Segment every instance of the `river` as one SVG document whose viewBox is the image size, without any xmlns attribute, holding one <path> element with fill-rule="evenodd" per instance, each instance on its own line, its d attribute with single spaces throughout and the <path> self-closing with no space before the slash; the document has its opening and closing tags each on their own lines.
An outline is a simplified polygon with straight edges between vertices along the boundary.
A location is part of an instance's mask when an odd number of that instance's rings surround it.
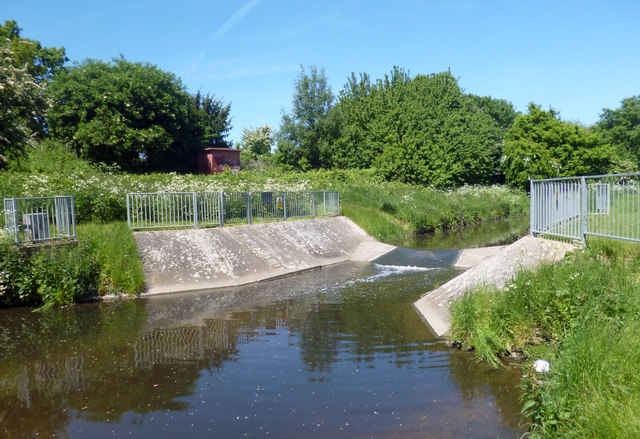
<svg viewBox="0 0 640 439">
<path fill-rule="evenodd" d="M 522 372 L 516 364 L 494 369 L 475 360 L 471 354 L 450 348 L 432 335 L 411 305 L 415 299 L 459 273 L 450 266 L 458 253 L 448 250 L 435 251 L 399 249 L 372 263 L 345 263 L 276 280 L 239 288 L 193 293 L 183 293 L 33 312 L 23 309 L 0 310 L 0 437 L 139 438 L 165 437 L 388 438 L 478 438 L 517 437 L 523 433 L 519 425 L 518 383 Z"/>
</svg>

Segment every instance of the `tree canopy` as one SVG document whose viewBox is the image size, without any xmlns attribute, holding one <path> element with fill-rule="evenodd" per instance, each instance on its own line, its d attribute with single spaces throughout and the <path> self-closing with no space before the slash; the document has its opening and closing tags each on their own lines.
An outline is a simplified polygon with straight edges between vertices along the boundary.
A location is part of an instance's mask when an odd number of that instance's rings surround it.
<svg viewBox="0 0 640 439">
<path fill-rule="evenodd" d="M 273 129 L 268 125 L 265 125 L 252 129 L 243 128 L 243 135 L 241 143 L 241 148 L 256 157 L 267 155 L 271 153 L 271 148 L 274 142 L 273 137 Z"/>
<path fill-rule="evenodd" d="M 333 160 L 337 167 L 376 167 L 387 179 L 440 187 L 464 184 L 488 183 L 496 178 L 496 165 L 500 152 L 502 132 L 516 114 L 512 106 L 504 101 L 495 101 L 490 98 L 481 99 L 464 94 L 456 80 L 449 72 L 411 78 L 407 71 L 397 68 L 374 84 L 365 73 L 358 78 L 353 73 L 340 95 L 340 100 L 336 107 L 342 116 L 342 131 L 333 148 Z"/>
<path fill-rule="evenodd" d="M 533 103 L 529 105 L 528 114 L 518 117 L 506 135 L 503 151 L 502 166 L 507 182 L 512 185 L 524 189 L 528 188 L 529 179 L 553 178 L 605 173 L 615 157 L 615 153 L 609 145 L 603 142 L 597 133 L 582 127 L 578 124 L 562 121 L 557 112 L 551 109 L 546 112 Z"/>
<path fill-rule="evenodd" d="M 640 165 L 640 94 L 629 98 L 623 99 L 619 108 L 613 110 L 605 108 L 601 114 L 597 126 L 603 135 L 606 141 L 610 142 L 620 153 L 623 157 L 631 160 L 637 169 Z"/>
<path fill-rule="evenodd" d="M 101 61 L 88 60 L 60 74 L 50 86 L 53 104 L 49 117 L 50 132 L 53 136 L 71 145 L 80 156 L 94 162 L 115 163 L 125 170 L 133 171 L 168 170 L 188 171 L 194 169 L 196 151 L 207 146 L 228 146 L 225 137 L 230 128 L 229 119 L 230 105 L 224 105 L 213 96 L 197 94 L 190 96 L 181 82 L 176 76 L 147 63 L 133 63 L 120 58 L 109 63 Z"/>
<path fill-rule="evenodd" d="M 64 47 L 60 48 L 50 48 L 42 47 L 40 42 L 21 37 L 21 30 L 16 21 L 10 20 L 6 20 L 4 26 L 0 26 L 0 42 L 9 46 L 11 51 L 11 63 L 18 68 L 24 68 L 26 65 L 26 72 L 33 77 L 37 83 L 50 81 L 64 69 L 64 64 L 69 60 L 66 56 Z"/>
<path fill-rule="evenodd" d="M 61 71 L 66 60 L 64 48 L 43 48 L 40 43 L 20 36 L 21 30 L 15 21 L 5 21 L 5 25 L 0 25 L 0 168 L 5 166 L 7 160 L 14 160 L 22 156 L 27 146 L 44 137 L 46 133 L 45 117 L 49 106 L 46 84 Z"/>
<path fill-rule="evenodd" d="M 304 170 L 323 167 L 327 162 L 328 148 L 334 134 L 335 124 L 328 115 L 334 100 L 334 96 L 326 78 L 324 70 L 311 65 L 308 74 L 303 66 L 295 83 L 292 113 L 283 115 L 281 127 L 277 135 L 277 148 L 275 157 L 277 162 L 298 169 Z"/>
</svg>

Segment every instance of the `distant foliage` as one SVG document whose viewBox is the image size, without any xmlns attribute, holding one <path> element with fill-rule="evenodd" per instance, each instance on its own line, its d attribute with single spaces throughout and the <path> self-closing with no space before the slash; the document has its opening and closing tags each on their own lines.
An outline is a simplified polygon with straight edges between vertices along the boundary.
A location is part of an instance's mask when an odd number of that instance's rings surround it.
<svg viewBox="0 0 640 439">
<path fill-rule="evenodd" d="M 330 152 L 329 148 L 338 128 L 335 119 L 329 115 L 334 100 L 334 96 L 327 80 L 324 70 L 311 65 L 308 74 L 303 66 L 295 83 L 295 90 L 293 100 L 293 107 L 291 113 L 283 115 L 281 126 L 277 136 L 277 148 L 275 156 L 276 162 L 294 169 L 306 170 L 326 167 L 330 162 Z"/>
<path fill-rule="evenodd" d="M 270 126 L 265 124 L 265 125 L 252 129 L 244 128 L 242 140 L 240 145 L 243 150 L 248 152 L 255 158 L 262 156 L 271 154 L 271 148 L 274 143 L 274 139 L 273 137 L 274 131 Z"/>
<path fill-rule="evenodd" d="M 5 25 L 0 25 L 0 168 L 5 167 L 8 161 L 16 160 L 22 157 L 27 147 L 34 145 L 36 141 L 44 137 L 46 132 L 45 117 L 49 108 L 49 101 L 46 94 L 48 82 L 63 69 L 63 65 L 67 60 L 64 49 L 45 48 L 38 42 L 20 36 L 21 30 L 15 21 L 5 21 Z"/>
<path fill-rule="evenodd" d="M 524 189 L 528 188 L 530 179 L 562 177 L 606 173 L 615 157 L 615 153 L 609 145 L 604 143 L 599 135 L 574 123 L 562 121 L 554 110 L 544 111 L 539 106 L 531 103 L 527 114 L 518 117 L 507 134 L 503 150 L 502 167 L 507 181 L 510 185 Z"/>
<path fill-rule="evenodd" d="M 597 127 L 607 142 L 617 149 L 623 159 L 627 159 L 632 163 L 631 170 L 637 170 L 640 165 L 640 94 L 629 98 L 623 99 L 619 108 L 614 110 L 608 109 L 604 109 L 599 121 Z"/>
<path fill-rule="evenodd" d="M 489 98 L 481 99 L 463 93 L 456 80 L 449 72 L 412 78 L 403 69 L 395 68 L 391 74 L 373 84 L 367 75 L 352 76 L 340 95 L 340 102 L 335 106 L 340 110 L 343 120 L 342 134 L 333 147 L 335 165 L 341 167 L 374 167 L 380 170 L 387 179 L 433 186 L 439 188 L 467 184 L 489 183 L 497 180 L 496 171 L 503 131 L 516 115 L 511 104 Z"/>
<path fill-rule="evenodd" d="M 229 129 L 229 105 L 224 105 L 212 96 L 189 95 L 180 80 L 173 75 L 147 63 L 132 63 L 122 59 L 117 59 L 110 63 L 88 60 L 59 75 L 49 88 L 54 102 L 49 117 L 50 132 L 56 138 L 71 145 L 81 156 L 95 163 L 118 164 L 123 170 L 136 171 L 189 171 L 195 169 L 195 152 L 207 146 L 226 146 L 225 136 Z"/>
<path fill-rule="evenodd" d="M 395 67 L 392 72 L 374 83 L 366 73 L 359 76 L 352 74 L 335 104 L 323 72 L 313 67 L 308 75 L 303 69 L 296 83 L 293 113 L 285 115 L 278 136 L 278 148 L 276 156 L 279 162 L 298 169 L 326 168 L 377 169 L 387 180 L 426 185 L 440 188 L 470 184 L 494 183 L 501 180 L 499 161 L 503 136 L 518 115 L 511 104 L 505 101 L 465 94 L 458 85 L 457 81 L 449 72 L 412 78 L 402 69 Z"/>
</svg>

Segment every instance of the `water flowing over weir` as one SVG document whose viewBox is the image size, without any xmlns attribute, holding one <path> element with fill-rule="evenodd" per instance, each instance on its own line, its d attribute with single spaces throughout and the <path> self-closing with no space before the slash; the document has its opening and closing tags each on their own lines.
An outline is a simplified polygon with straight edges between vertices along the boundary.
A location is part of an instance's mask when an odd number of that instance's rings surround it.
<svg viewBox="0 0 640 439">
<path fill-rule="evenodd" d="M 517 367 L 494 369 L 476 362 L 470 354 L 450 348 L 430 333 L 411 305 L 415 299 L 459 273 L 451 266 L 458 252 L 397 249 L 372 262 L 347 262 L 281 279 L 237 287 L 198 292 L 162 295 L 127 301 L 73 307 L 41 313 L 5 309 L 0 317 L 0 437 L 65 436 L 72 438 L 97 437 L 285 437 L 308 438 L 397 437 L 515 437 L 520 434 L 517 384 L 521 374 Z"/>
</svg>

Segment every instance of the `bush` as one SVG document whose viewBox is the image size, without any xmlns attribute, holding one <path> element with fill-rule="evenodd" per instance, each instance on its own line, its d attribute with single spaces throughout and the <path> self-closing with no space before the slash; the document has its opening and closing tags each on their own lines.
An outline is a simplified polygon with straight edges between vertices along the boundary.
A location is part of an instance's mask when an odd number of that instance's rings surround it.
<svg viewBox="0 0 640 439">
<path fill-rule="evenodd" d="M 12 243 L 5 240 L 0 245 L 0 306 L 9 306 L 25 305 L 32 306 L 49 306 L 69 304 L 76 302 L 83 297 L 96 293 L 99 275 L 99 267 L 96 259 L 87 246 L 81 244 L 74 248 L 68 245 L 36 249 L 31 249 L 32 254 L 28 255 L 25 249 L 19 249 Z"/>
</svg>

